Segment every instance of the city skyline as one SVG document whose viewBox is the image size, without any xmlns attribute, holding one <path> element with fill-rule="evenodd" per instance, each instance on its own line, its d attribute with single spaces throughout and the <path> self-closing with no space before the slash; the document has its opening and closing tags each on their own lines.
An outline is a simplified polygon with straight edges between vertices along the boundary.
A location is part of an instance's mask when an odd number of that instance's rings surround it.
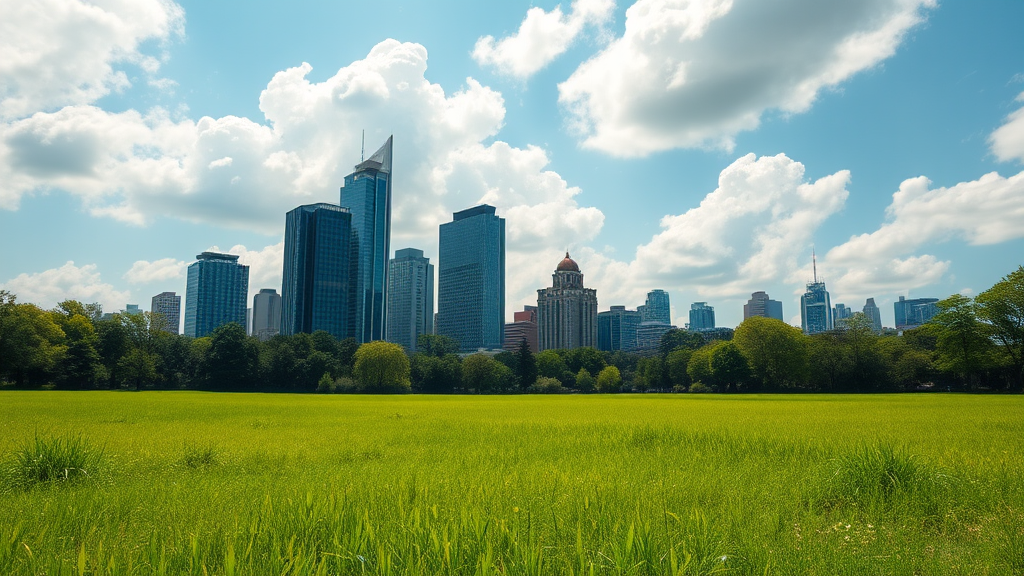
<svg viewBox="0 0 1024 576">
<path fill-rule="evenodd" d="M 133 8 L 103 6 L 87 12 L 29 6 L 8 24 L 40 43 L 3 38 L 26 66 L 0 69 L 0 240 L 19 249 L 0 253 L 0 287 L 47 308 L 66 298 L 101 302 L 109 312 L 167 291 L 185 293 L 185 267 L 202 250 L 235 253 L 251 270 L 248 301 L 262 288 L 282 286 L 284 213 L 298 205 L 338 201 L 338 189 L 362 152 L 395 134 L 397 180 L 393 192 L 391 240 L 437 258 L 436 228 L 454 211 L 487 202 L 509 223 L 506 322 L 546 284 L 551 256 L 570 250 L 605 303 L 637 308 L 654 286 L 672 294 L 671 323 L 684 325 L 690 302 L 706 301 L 716 309 L 718 325 L 736 326 L 752 290 L 766 291 L 783 304 L 786 323 L 800 325 L 799 296 L 811 274 L 806 257 L 814 245 L 832 300 L 856 309 L 874 297 L 884 326 L 894 326 L 897 301 L 978 293 L 1021 262 L 1024 223 L 1015 207 L 1024 202 L 1024 57 L 1024 41 L 1015 26 L 1024 19 L 1024 6 L 884 2 L 827 7 L 798 1 L 722 4 L 677 42 L 651 43 L 643 32 L 656 21 L 674 29 L 690 19 L 639 18 L 650 2 L 600 2 L 476 5 L 450 2 L 443 11 L 459 14 L 456 23 L 415 4 L 396 2 L 386 35 L 370 26 L 348 31 L 342 42 L 327 23 L 368 17 L 371 6 L 311 4 L 257 10 L 244 4 L 138 1 Z M 736 101 L 719 71 L 728 57 L 745 100 Z M 689 65 L 668 72 L 621 65 L 645 60 Z M 773 14 L 806 11 L 806 18 L 757 19 L 758 9 Z M 843 60 L 836 47 L 848 40 L 861 60 Z M 655 102 L 658 114 L 646 114 L 638 102 Z M 68 50 L 73 37 L 90 39 Z"/>
</svg>

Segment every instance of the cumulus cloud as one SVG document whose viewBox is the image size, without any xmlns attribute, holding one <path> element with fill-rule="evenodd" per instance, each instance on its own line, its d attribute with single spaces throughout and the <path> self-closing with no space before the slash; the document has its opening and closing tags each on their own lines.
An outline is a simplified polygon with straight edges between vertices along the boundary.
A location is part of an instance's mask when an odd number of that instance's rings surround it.
<svg viewBox="0 0 1024 576">
<path fill-rule="evenodd" d="M 482 66 L 491 66 L 506 74 L 523 79 L 528 78 L 566 51 L 588 25 L 602 26 L 608 22 L 614 9 L 614 0 L 574 0 L 569 14 L 564 14 L 558 6 L 549 12 L 537 7 L 530 8 L 516 33 L 496 41 L 492 35 L 479 38 L 475 45 L 472 55 L 476 62 Z"/>
<path fill-rule="evenodd" d="M 732 149 L 736 133 L 757 128 L 764 113 L 770 109 L 792 114 L 807 111 L 822 90 L 834 86 L 892 56 L 908 31 L 923 20 L 926 9 L 935 5 L 935 0 L 869 0 L 861 2 L 821 2 L 817 0 L 781 0 L 773 3 L 754 0 L 639 0 L 627 10 L 625 33 L 575 71 L 559 88 L 559 99 L 571 115 L 571 126 L 581 134 L 584 146 L 620 156 L 640 156 L 667 148 L 708 146 Z"/>
<path fill-rule="evenodd" d="M 90 103 L 112 91 L 124 89 L 130 85 L 127 75 L 113 65 L 124 63 L 138 65 L 148 74 L 157 73 L 160 63 L 159 59 L 140 50 L 140 43 L 149 40 L 165 41 L 184 30 L 184 11 L 171 0 L 109 0 L 95 3 L 76 0 L 34 0 L 30 2 L 3 1 L 2 6 L 3 17 L 0 21 L 0 119 L 10 119 L 26 116 L 38 111 L 51 110 L 65 105 Z"/>
<path fill-rule="evenodd" d="M 164 258 L 152 262 L 141 260 L 135 262 L 123 278 L 133 284 L 144 284 L 153 282 L 164 281 L 183 277 L 187 262 L 175 260 L 174 258 Z"/>
<path fill-rule="evenodd" d="M 2 284 L 2 288 L 17 295 L 19 301 L 35 304 L 45 309 L 51 308 L 63 300 L 73 299 L 88 303 L 99 302 L 105 311 L 117 311 L 123 309 L 126 303 L 131 302 L 131 293 L 127 291 L 117 291 L 111 284 L 103 282 L 95 264 L 87 264 L 80 267 L 75 265 L 73 261 L 68 261 L 63 266 L 36 273 L 24 273 Z"/>
<path fill-rule="evenodd" d="M 992 133 L 989 140 L 992 151 L 1000 161 L 1008 162 L 1012 160 L 1024 163 L 1024 106 L 1009 114 L 1003 125 Z M 1024 103 L 1024 91 L 1015 99 Z"/>
<path fill-rule="evenodd" d="M 233 254 L 239 256 L 239 263 L 249 266 L 249 290 L 248 301 L 251 306 L 252 298 L 262 288 L 274 288 L 280 292 L 282 284 L 284 240 L 276 244 L 267 246 L 262 249 L 249 249 L 244 245 L 236 245 L 225 251 L 216 246 L 209 247 L 208 251 Z"/>
</svg>

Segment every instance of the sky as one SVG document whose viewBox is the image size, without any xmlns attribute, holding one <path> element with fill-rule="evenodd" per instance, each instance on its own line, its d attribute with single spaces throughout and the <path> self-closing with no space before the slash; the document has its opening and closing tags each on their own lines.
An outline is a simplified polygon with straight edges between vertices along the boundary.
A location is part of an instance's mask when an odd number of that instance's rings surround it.
<svg viewBox="0 0 1024 576">
<path fill-rule="evenodd" d="M 579 0 L 571 2 L 214 2 L 155 0 L 0 0 L 0 287 L 47 309 L 66 298 L 99 303 L 109 312 L 133 302 L 148 311 L 153 294 L 185 291 L 185 268 L 203 250 L 231 251 L 250 267 L 250 297 L 261 288 L 281 288 L 284 213 L 301 204 L 339 201 L 339 188 L 359 159 L 363 132 L 368 154 L 394 134 L 392 249 L 418 247 L 437 264 L 437 227 L 456 211 L 481 203 L 493 204 L 507 223 L 506 316 L 533 303 L 567 249 L 581 267 L 586 285 L 597 289 L 599 308 L 639 306 L 652 288 L 669 291 L 675 325 L 687 324 L 690 303 L 704 301 L 715 307 L 718 326 L 736 326 L 751 292 L 762 290 L 783 303 L 785 320 L 799 326 L 799 296 L 812 278 L 812 250 L 833 301 L 859 310 L 874 297 L 886 326 L 893 326 L 893 300 L 981 293 L 1024 262 L 1024 3 L 1017 1 L 872 0 L 833 3 L 814 0 Z"/>
</svg>

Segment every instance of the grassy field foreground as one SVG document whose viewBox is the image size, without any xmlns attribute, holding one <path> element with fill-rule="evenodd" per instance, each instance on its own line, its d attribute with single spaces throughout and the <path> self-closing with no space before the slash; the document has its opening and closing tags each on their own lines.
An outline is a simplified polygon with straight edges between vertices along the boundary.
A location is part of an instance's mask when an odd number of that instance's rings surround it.
<svg viewBox="0 0 1024 576">
<path fill-rule="evenodd" d="M 1024 397 L 941 395 L 845 396 L 716 396 L 668 395 L 469 397 L 407 396 L 324 396 L 190 393 L 38 392 L 0 391 L 0 574 L 468 574 L 1024 574 Z M 62 447 L 86 458 L 76 481 L 43 481 L 31 463 L 54 455 Z"/>
</svg>

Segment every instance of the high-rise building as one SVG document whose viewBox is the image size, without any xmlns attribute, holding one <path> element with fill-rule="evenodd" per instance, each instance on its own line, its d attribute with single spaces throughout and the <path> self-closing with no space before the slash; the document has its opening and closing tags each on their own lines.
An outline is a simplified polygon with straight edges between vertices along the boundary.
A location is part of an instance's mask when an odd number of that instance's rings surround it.
<svg viewBox="0 0 1024 576">
<path fill-rule="evenodd" d="M 196 256 L 197 261 L 188 266 L 187 274 L 185 325 L 185 335 L 195 338 L 207 336 L 217 328 L 228 323 L 238 323 L 244 330 L 246 319 L 249 267 L 238 263 L 239 256 L 212 252 L 204 252 Z"/>
<path fill-rule="evenodd" d="M 136 304 L 126 304 L 126 309 L 122 310 L 122 314 L 135 315 L 142 314 L 143 310 Z"/>
<path fill-rule="evenodd" d="M 268 340 L 281 332 L 282 308 L 282 296 L 273 288 L 263 288 L 253 297 L 252 316 L 252 330 L 251 335 L 256 337 L 262 341 Z"/>
<path fill-rule="evenodd" d="M 929 321 L 938 311 L 937 302 L 940 301 L 936 298 L 924 298 L 910 299 L 900 296 L 898 301 L 894 302 L 895 322 L 897 331 L 909 330 L 920 326 Z"/>
<path fill-rule="evenodd" d="M 691 305 L 689 313 L 689 331 L 701 331 L 715 329 L 715 320 L 714 307 L 710 306 L 705 302 L 696 302 Z"/>
<path fill-rule="evenodd" d="M 352 265 L 350 243 L 353 237 L 351 221 L 352 216 L 348 209 L 328 203 L 319 203 L 296 207 L 287 213 L 285 230 L 280 333 L 287 335 L 325 330 L 340 339 L 354 336 L 353 322 Z"/>
<path fill-rule="evenodd" d="M 841 303 L 837 303 L 833 308 L 833 317 L 835 326 L 840 326 L 840 321 L 845 319 L 851 317 L 853 313 L 852 309 Z"/>
<path fill-rule="evenodd" d="M 752 294 L 750 299 L 743 307 L 743 316 L 744 320 L 754 316 L 766 317 L 779 320 L 783 320 L 783 309 L 781 301 L 771 300 L 765 291 L 757 291 Z"/>
<path fill-rule="evenodd" d="M 523 311 L 514 312 L 514 322 L 505 324 L 504 331 L 504 349 L 513 352 L 519 349 L 521 343 L 524 339 L 533 353 L 539 352 L 538 328 L 537 319 L 538 307 L 526 305 Z"/>
<path fill-rule="evenodd" d="M 389 137 L 385 144 L 368 159 L 356 165 L 353 173 L 345 177 L 344 186 L 341 190 L 341 205 L 348 208 L 351 214 L 352 239 L 350 248 L 354 265 L 351 279 L 354 298 L 351 304 L 354 329 L 353 335 L 359 343 L 385 339 L 386 335 L 388 271 L 388 262 L 390 251 L 390 231 L 392 188 L 392 150 L 393 138 Z"/>
<path fill-rule="evenodd" d="M 826 289 L 824 281 L 819 281 L 816 272 L 816 258 L 812 250 L 813 281 L 807 284 L 805 293 L 801 297 L 801 312 L 802 328 L 805 334 L 814 334 L 834 330 L 835 324 L 829 294 Z"/>
<path fill-rule="evenodd" d="M 164 328 L 166 331 L 177 335 L 179 332 L 181 301 L 181 297 L 176 295 L 175 292 L 163 292 L 151 298 L 151 313 L 161 315 L 165 323 Z"/>
<path fill-rule="evenodd" d="M 555 349 L 572 349 L 580 347 L 593 347 L 597 345 L 597 302 L 596 289 L 583 287 L 583 276 L 576 262 L 572 260 L 567 252 L 565 258 L 558 264 L 554 273 L 552 287 L 538 290 L 538 325 L 540 350 Z"/>
<path fill-rule="evenodd" d="M 598 325 L 598 349 L 604 351 L 635 351 L 638 345 L 637 340 L 637 330 L 642 321 L 641 311 L 626 310 L 625 306 L 611 306 L 610 310 L 598 313 L 597 317 Z"/>
<path fill-rule="evenodd" d="M 480 349 L 501 349 L 503 337 L 505 300 L 505 220 L 497 216 L 493 206 L 482 205 L 453 213 L 453 221 L 440 226 L 439 237 L 437 334 L 448 336 L 458 341 L 462 351 L 474 351 Z"/>
<path fill-rule="evenodd" d="M 868 298 L 862 310 L 864 314 L 872 323 L 872 330 L 876 333 L 881 333 L 882 329 L 882 325 L 880 315 L 880 311 L 875 303 L 874 298 Z"/>
<path fill-rule="evenodd" d="M 419 335 L 433 333 L 434 298 L 434 267 L 423 254 L 422 250 L 408 248 L 397 250 L 394 258 L 389 262 L 387 318 L 387 341 L 402 345 L 409 352 L 415 352 Z"/>
<path fill-rule="evenodd" d="M 660 289 L 656 289 L 648 292 L 645 304 L 639 307 L 638 310 L 641 314 L 641 322 L 657 322 L 665 324 L 671 324 L 671 315 L 669 294 L 665 291 Z"/>
<path fill-rule="evenodd" d="M 640 323 L 637 328 L 637 344 L 636 351 L 643 353 L 649 353 L 657 350 L 664 334 L 675 328 L 672 324 L 656 321 L 646 321 Z"/>
</svg>

